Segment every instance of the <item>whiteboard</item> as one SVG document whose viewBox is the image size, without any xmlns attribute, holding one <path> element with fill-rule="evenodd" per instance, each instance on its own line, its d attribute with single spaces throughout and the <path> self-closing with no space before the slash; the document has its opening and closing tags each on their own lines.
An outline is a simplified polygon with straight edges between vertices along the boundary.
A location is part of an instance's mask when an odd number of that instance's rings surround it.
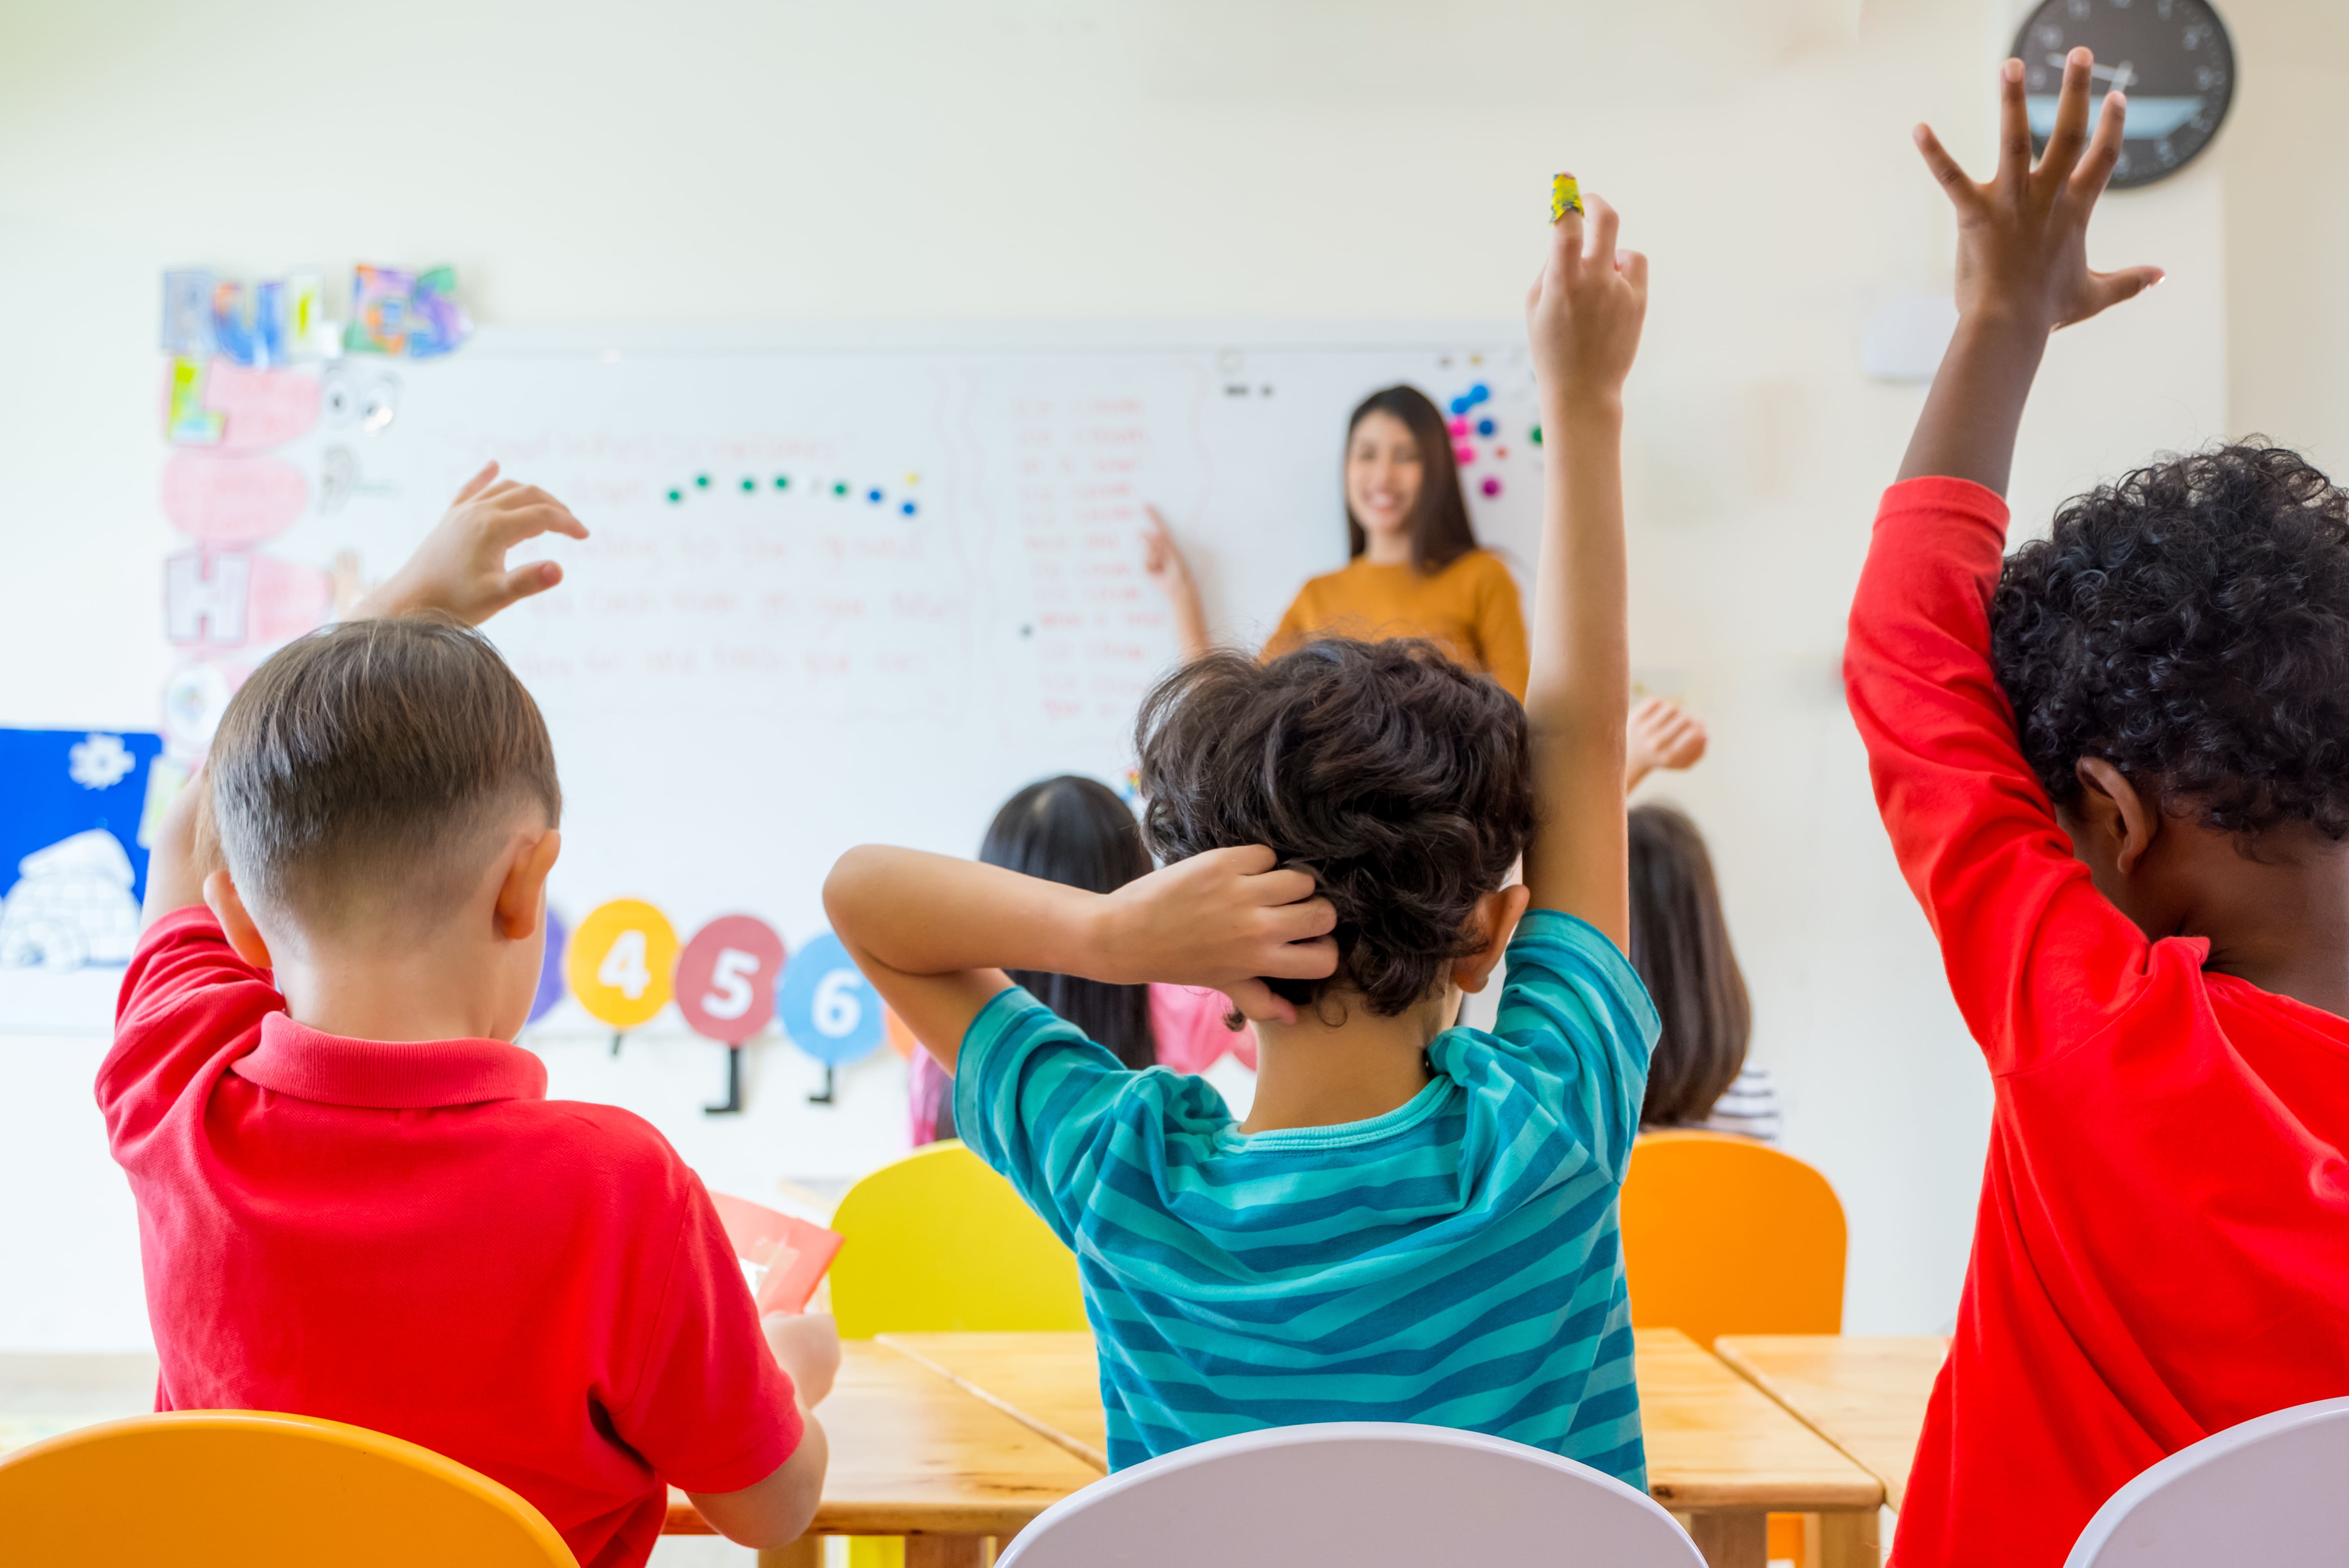
<svg viewBox="0 0 2349 1568">
<path fill-rule="evenodd" d="M 564 788 L 564 847 L 549 898 L 567 926 L 610 899 L 643 899 L 666 913 L 681 940 L 719 915 L 756 915 L 798 952 L 824 931 L 821 883 L 842 850 L 874 839 L 968 856 L 1003 798 L 1030 780 L 1071 771 L 1128 786 L 1135 705 L 1176 658 L 1169 608 L 1142 570 L 1144 504 L 1164 511 L 1188 555 L 1220 639 L 1256 648 L 1305 579 L 1346 561 L 1340 463 L 1345 417 L 1365 393 L 1402 380 L 1466 410 L 1457 438 L 1477 532 L 1525 576 L 1537 535 L 1539 454 L 1521 327 L 1488 323 L 1373 327 L 1217 324 L 487 330 L 449 358 L 421 362 L 359 356 L 243 378 L 214 362 L 214 394 L 235 402 L 225 452 L 162 448 L 161 508 L 177 528 L 165 554 L 162 635 L 177 662 L 158 718 L 167 754 L 191 755 L 230 689 L 274 648 L 318 620 L 337 557 L 380 579 L 422 539 L 459 485 L 488 458 L 565 500 L 593 533 L 525 550 L 562 561 L 566 581 L 487 628 L 546 714 Z M 566 996 L 524 1034 L 554 1072 L 554 1093 L 623 1103 L 649 1116 L 717 1182 L 758 1197 L 777 1175 L 853 1175 L 903 1147 L 903 1066 L 887 1049 L 842 1069 L 833 1104 L 806 1102 L 823 1071 L 771 1026 L 748 1050 L 750 1116 L 703 1120 L 699 1108 L 724 1094 L 723 1051 L 691 1035 L 674 1004 L 630 1033 L 627 1055 L 609 1054 L 612 1032 Z M 0 974 L 0 1026 L 105 1030 L 114 972 Z"/>
</svg>

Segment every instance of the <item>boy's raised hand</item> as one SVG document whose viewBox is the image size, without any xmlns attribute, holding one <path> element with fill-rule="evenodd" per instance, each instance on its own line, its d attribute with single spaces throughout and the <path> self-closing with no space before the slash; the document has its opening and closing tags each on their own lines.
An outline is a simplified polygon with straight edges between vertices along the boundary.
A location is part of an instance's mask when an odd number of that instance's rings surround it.
<svg viewBox="0 0 2349 1568">
<path fill-rule="evenodd" d="M 555 587 L 564 577 L 560 564 L 542 560 L 509 569 L 505 563 L 508 550 L 527 540 L 550 532 L 585 540 L 588 531 L 565 506 L 542 490 L 500 478 L 498 464 L 492 461 L 459 492 L 448 513 L 397 574 L 365 595 L 352 609 L 353 618 L 442 613 L 476 627 L 516 601 Z"/>
<path fill-rule="evenodd" d="M 2052 330 L 2089 318 L 2161 280 L 2160 269 L 2145 265 L 2100 274 L 2086 265 L 2085 239 L 2089 218 L 2119 158 L 2126 107 L 2120 93 L 2108 94 L 2093 137 L 2088 132 L 2092 54 L 2077 47 L 2067 57 L 2055 120 L 2044 152 L 2033 166 L 2022 62 L 2011 58 L 2002 66 L 2000 164 L 1991 182 L 1977 184 L 1956 163 L 1927 126 L 1917 127 L 1916 144 L 1956 209 L 1959 229 L 1956 292 L 1961 317 L 1902 462 L 1899 478 L 1947 475 L 2004 492 L 2023 410 Z"/>
<path fill-rule="evenodd" d="M 1260 977 L 1318 979 L 1332 974 L 1338 963 L 1335 910 L 1307 871 L 1278 868 L 1274 851 L 1261 845 L 1216 849 L 1168 866 L 1102 897 L 1095 927 L 1100 971 L 1094 978 L 1192 984 L 1222 992 L 1248 1017 L 1293 1022 L 1294 1006 L 1273 993 Z"/>
<path fill-rule="evenodd" d="M 1630 714 L 1627 732 L 1626 794 L 1653 771 L 1688 769 L 1702 758 L 1710 740 L 1704 723 L 1670 699 L 1651 696 L 1644 700 Z"/>
<path fill-rule="evenodd" d="M 1644 254 L 1617 249 L 1618 214 L 1602 198 L 1586 196 L 1588 216 L 1569 210 L 1554 224 L 1549 254 L 1527 296 L 1528 333 L 1537 374 L 1545 399 L 1610 402 L 1618 399 L 1637 354 L 1647 301 L 1648 265 Z"/>
<path fill-rule="evenodd" d="M 1919 125 L 1914 134 L 1920 152 L 1955 207 L 1960 232 L 1955 292 L 1961 317 L 2009 312 L 2045 331 L 2085 320 L 2161 280 L 2160 269 L 2145 265 L 2100 274 L 2086 265 L 2085 238 L 2089 218 L 2118 162 L 2127 106 L 2120 91 L 2107 93 L 2093 137 L 2089 132 L 2092 52 L 2079 47 L 2066 59 L 2055 120 L 2044 151 L 2033 166 L 2022 61 L 2009 58 L 2001 70 L 2000 162 L 1990 182 L 1976 183 L 1945 150 L 1929 126 Z"/>
</svg>

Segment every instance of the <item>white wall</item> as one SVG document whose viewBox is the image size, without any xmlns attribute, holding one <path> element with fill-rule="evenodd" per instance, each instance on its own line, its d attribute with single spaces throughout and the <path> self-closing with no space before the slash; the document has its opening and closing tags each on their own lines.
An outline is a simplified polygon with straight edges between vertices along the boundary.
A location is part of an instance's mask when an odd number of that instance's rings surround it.
<svg viewBox="0 0 2349 1568">
<path fill-rule="evenodd" d="M 1851 1329 L 1930 1331 L 1952 1315 L 1980 1172 L 1990 1090 L 1882 838 L 1836 680 L 1842 621 L 1878 490 L 1895 464 L 1921 389 L 1867 382 L 1857 369 L 1860 323 L 1889 290 L 1947 288 L 1951 225 L 1907 139 L 1921 117 L 1977 161 L 1988 146 L 1992 73 L 2012 28 L 2003 1 L 1661 0 L 1644 5 L 1308 0 L 925 0 L 833 6 L 713 0 L 661 6 L 422 0 L 389 13 L 288 4 L 147 2 L 0 10 L 0 286 L 14 306 L 0 413 L 0 724 L 150 723 L 165 659 L 151 624 L 163 528 L 154 500 L 158 271 L 190 262 L 254 273 L 307 261 L 453 259 L 477 316 L 496 322 L 1215 316 L 1470 318 L 1514 312 L 1539 249 L 1549 172 L 1567 165 L 1627 213 L 1626 240 L 1654 256 L 1654 306 L 1631 414 L 1636 662 L 1682 675 L 1717 735 L 1712 761 L 1656 791 L 1686 803 L 1712 835 L 1758 1011 L 1756 1054 L 1785 1085 L 1790 1147 L 1830 1173 L 1852 1217 Z M 2227 428 L 2230 171 L 2218 156 L 2161 189 L 2110 201 L 2099 255 L 2164 263 L 2172 281 L 2125 315 L 2064 335 L 2052 354 L 2015 483 L 2025 519 L 2100 472 Z M 87 1106 L 93 1043 L 0 1036 L 0 1254 L 39 1288 L 0 1293 L 0 1348 L 104 1348 L 140 1342 L 134 1234 Z"/>
</svg>

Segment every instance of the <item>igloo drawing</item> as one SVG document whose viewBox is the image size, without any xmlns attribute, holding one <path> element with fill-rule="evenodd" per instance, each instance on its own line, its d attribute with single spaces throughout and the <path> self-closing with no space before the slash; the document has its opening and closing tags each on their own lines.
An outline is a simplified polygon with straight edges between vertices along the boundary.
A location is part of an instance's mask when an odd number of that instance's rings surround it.
<svg viewBox="0 0 2349 1568">
<path fill-rule="evenodd" d="M 139 908 L 132 896 L 135 872 L 120 842 L 105 829 L 89 829 L 26 856 L 18 864 L 20 877 L 0 903 L 0 967 L 39 967 L 62 972 L 93 963 L 123 963 L 130 957 L 139 933 Z"/>
</svg>

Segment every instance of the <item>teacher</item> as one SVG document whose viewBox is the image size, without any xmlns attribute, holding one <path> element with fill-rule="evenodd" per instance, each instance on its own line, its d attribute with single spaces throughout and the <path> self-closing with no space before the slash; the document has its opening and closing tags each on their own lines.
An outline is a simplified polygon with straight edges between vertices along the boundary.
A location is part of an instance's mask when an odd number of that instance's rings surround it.
<svg viewBox="0 0 2349 1568">
<path fill-rule="evenodd" d="M 1318 638 L 1426 639 L 1467 668 L 1485 674 L 1522 701 L 1528 675 L 1527 639 L 1517 586 L 1501 559 L 1479 546 L 1472 526 L 1448 430 L 1437 407 L 1417 389 L 1401 384 L 1371 394 L 1352 411 L 1344 451 L 1344 488 L 1351 561 L 1340 570 L 1307 580 L 1262 649 L 1268 659 Z M 1206 652 L 1210 642 L 1196 587 L 1162 517 L 1151 508 L 1145 569 L 1170 598 L 1185 660 Z"/>
</svg>

